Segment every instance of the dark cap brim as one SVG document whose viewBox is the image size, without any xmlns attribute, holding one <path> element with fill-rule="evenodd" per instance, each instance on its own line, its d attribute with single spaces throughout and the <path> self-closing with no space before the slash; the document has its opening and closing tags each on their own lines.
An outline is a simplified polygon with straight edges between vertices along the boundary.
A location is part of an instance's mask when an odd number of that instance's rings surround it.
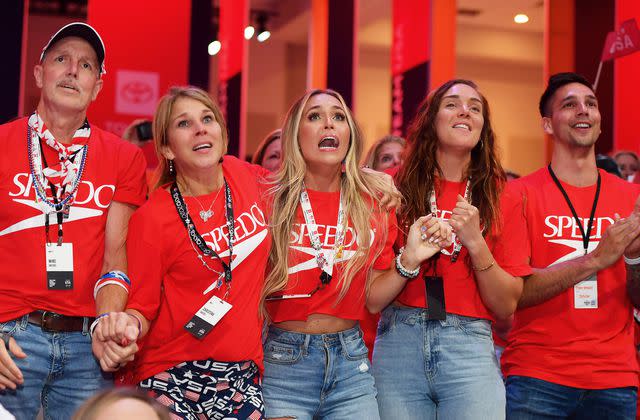
<svg viewBox="0 0 640 420">
<path fill-rule="evenodd" d="M 77 37 L 83 39 L 88 42 L 95 51 L 101 70 L 101 74 L 106 73 L 104 65 L 105 55 L 105 50 L 103 41 L 95 29 L 89 25 L 83 22 L 73 22 L 63 27 L 55 33 L 43 49 L 41 54 L 40 61 L 43 61 L 47 51 L 55 44 L 62 39 L 68 37 Z"/>
</svg>

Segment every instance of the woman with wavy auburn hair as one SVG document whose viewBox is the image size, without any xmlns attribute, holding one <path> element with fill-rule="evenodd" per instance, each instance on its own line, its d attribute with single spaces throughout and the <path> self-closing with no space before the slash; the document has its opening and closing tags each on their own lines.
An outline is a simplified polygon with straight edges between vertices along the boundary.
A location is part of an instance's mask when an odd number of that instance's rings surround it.
<svg viewBox="0 0 640 420">
<path fill-rule="evenodd" d="M 507 197 L 503 191 L 505 174 L 497 158 L 496 144 L 487 101 L 472 81 L 459 79 L 446 82 L 422 102 L 409 131 L 407 158 L 397 174 L 396 183 L 406 201 L 397 214 L 400 226 L 409 224 L 420 215 L 431 214 L 450 225 L 455 235 L 453 243 L 420 267 L 421 278 L 406 285 L 393 303 L 382 313 L 373 358 L 380 413 L 383 419 L 408 418 L 505 418 L 505 393 L 494 351 L 491 335 L 491 322 L 496 318 L 508 318 L 515 310 L 524 285 L 521 276 L 530 274 L 526 266 L 526 256 L 519 239 L 512 235 L 508 226 L 524 222 L 520 197 Z"/>
</svg>

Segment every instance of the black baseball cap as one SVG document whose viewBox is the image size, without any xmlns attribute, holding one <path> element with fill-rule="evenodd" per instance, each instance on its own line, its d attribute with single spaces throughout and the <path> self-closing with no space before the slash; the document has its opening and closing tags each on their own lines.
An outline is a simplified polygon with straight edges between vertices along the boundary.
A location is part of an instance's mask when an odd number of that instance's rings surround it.
<svg viewBox="0 0 640 420">
<path fill-rule="evenodd" d="M 100 74 L 105 74 L 106 72 L 104 64 L 105 54 L 105 49 L 103 41 L 97 31 L 89 25 L 83 22 L 74 22 L 64 26 L 56 32 L 42 50 L 40 61 L 41 63 L 43 61 L 47 51 L 56 43 L 62 39 L 68 37 L 78 37 L 83 39 L 89 43 L 95 51 L 100 67 Z"/>
</svg>

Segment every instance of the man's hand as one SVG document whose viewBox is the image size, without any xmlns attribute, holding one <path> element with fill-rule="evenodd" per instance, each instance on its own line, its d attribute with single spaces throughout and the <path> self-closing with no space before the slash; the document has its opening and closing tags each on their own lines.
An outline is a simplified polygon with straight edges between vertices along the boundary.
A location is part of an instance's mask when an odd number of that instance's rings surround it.
<svg viewBox="0 0 640 420">
<path fill-rule="evenodd" d="M 103 371 L 110 372 L 116 371 L 134 359 L 134 355 L 139 349 L 136 342 L 132 342 L 126 346 L 122 346 L 113 341 L 101 341 L 94 338 L 92 341 L 92 349 L 94 354 L 98 360 Z"/>
<path fill-rule="evenodd" d="M 633 252 L 639 244 L 634 244 L 636 238 L 637 238 L 640 227 L 640 216 L 634 212 L 628 218 L 622 219 L 616 214 L 616 220 L 613 225 L 609 226 L 604 233 L 598 245 L 590 255 L 594 260 L 599 271 L 614 264 L 630 247 L 629 252 Z"/>
<path fill-rule="evenodd" d="M 106 316 L 101 318 L 93 332 L 92 337 L 101 341 L 113 341 L 123 346 L 136 341 L 140 333 L 140 322 L 135 316 L 125 312 L 111 312 Z"/>
<path fill-rule="evenodd" d="M 22 384 L 24 380 L 22 373 L 10 356 L 10 353 L 16 357 L 22 359 L 26 358 L 27 356 L 16 342 L 14 338 L 5 333 L 0 333 L 0 390 L 4 390 L 8 388 L 13 389 Z"/>
<path fill-rule="evenodd" d="M 139 350 L 136 342 L 139 336 L 140 330 L 140 324 L 138 320 L 135 316 L 125 312 L 111 312 L 106 316 L 101 318 L 93 332 L 92 337 L 92 349 L 94 354 L 99 361 L 102 369 L 108 372 L 117 370 L 133 359 L 135 353 Z"/>
</svg>

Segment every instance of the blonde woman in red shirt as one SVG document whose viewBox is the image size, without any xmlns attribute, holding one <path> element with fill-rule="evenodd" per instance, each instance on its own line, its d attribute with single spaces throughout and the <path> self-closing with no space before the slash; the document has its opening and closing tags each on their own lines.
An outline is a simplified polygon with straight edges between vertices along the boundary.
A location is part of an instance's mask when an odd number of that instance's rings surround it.
<svg viewBox="0 0 640 420">
<path fill-rule="evenodd" d="M 283 165 L 277 174 L 273 194 L 271 226 L 274 241 L 270 257 L 271 268 L 265 283 L 266 312 L 271 323 L 265 342 L 265 371 L 263 382 L 267 418 L 379 418 L 374 381 L 371 375 L 367 352 L 357 320 L 362 318 L 372 297 L 384 295 L 386 286 L 395 282 L 404 283 L 410 274 L 403 265 L 414 266 L 439 250 L 439 244 L 445 245 L 451 231 L 432 217 L 419 218 L 411 227 L 406 251 L 397 259 L 392 247 L 396 234 L 395 214 L 381 207 L 378 196 L 397 194 L 379 174 L 364 172 L 359 166 L 363 144 L 360 132 L 342 97 L 332 90 L 313 90 L 293 104 L 286 118 L 282 133 Z"/>
</svg>

